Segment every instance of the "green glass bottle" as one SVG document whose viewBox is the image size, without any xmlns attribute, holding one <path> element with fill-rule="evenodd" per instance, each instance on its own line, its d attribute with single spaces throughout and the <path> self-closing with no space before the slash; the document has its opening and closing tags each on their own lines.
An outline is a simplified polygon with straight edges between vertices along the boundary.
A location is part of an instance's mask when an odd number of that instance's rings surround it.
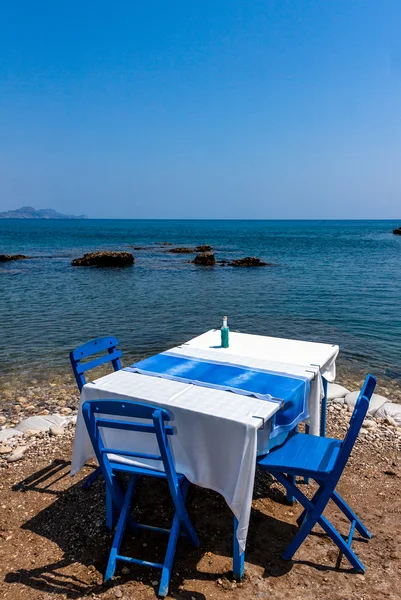
<svg viewBox="0 0 401 600">
<path fill-rule="evenodd" d="M 229 329 L 227 325 L 227 316 L 223 316 L 223 325 L 221 329 L 221 347 L 224 348 L 228 348 L 229 346 Z"/>
</svg>

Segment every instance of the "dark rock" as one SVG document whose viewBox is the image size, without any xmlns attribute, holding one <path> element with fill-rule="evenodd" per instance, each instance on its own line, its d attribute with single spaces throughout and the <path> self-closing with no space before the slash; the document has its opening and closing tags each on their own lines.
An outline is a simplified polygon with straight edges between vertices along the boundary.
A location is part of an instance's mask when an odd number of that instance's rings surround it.
<svg viewBox="0 0 401 600">
<path fill-rule="evenodd" d="M 214 253 L 208 252 L 204 252 L 206 253 L 202 253 L 198 254 L 192 262 L 198 265 L 211 266 L 215 265 L 215 257 Z"/>
<path fill-rule="evenodd" d="M 129 252 L 125 252 L 99 251 L 101 252 L 88 253 L 81 257 L 72 261 L 72 266 L 89 266 L 112 267 L 121 267 L 133 265 L 134 261 L 134 256 Z"/>
<path fill-rule="evenodd" d="M 201 253 L 210 252 L 212 248 L 211 247 L 210 245 L 201 245 L 197 247 L 196 248 L 196 252 Z"/>
<path fill-rule="evenodd" d="M 26 256 L 21 254 L 13 255 L 8 255 L 0 254 L 0 262 L 6 262 L 16 260 L 24 259 L 28 258 Z"/>
<path fill-rule="evenodd" d="M 173 248 L 168 250 L 168 252 L 173 253 L 181 254 L 185 254 L 194 253 L 195 251 L 195 250 L 190 248 L 184 247 L 176 247 L 178 248 Z"/>
<path fill-rule="evenodd" d="M 393 229 L 393 234 L 397 235 L 401 235 L 401 227 L 396 228 L 394 231 Z"/>
<path fill-rule="evenodd" d="M 245 258 L 233 260 L 230 264 L 231 266 L 238 267 L 250 267 L 267 266 L 267 263 L 260 260 L 259 258 L 255 257 L 245 257 Z"/>
<path fill-rule="evenodd" d="M 132 248 L 132 249 L 137 251 L 142 250 L 150 251 L 154 251 L 160 249 L 156 246 L 138 246 L 130 244 L 128 244 L 127 247 Z"/>
</svg>

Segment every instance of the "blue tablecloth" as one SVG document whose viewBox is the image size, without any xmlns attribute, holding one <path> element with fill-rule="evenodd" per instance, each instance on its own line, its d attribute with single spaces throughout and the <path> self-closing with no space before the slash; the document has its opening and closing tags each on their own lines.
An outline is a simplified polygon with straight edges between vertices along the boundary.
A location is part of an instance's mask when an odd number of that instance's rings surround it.
<svg viewBox="0 0 401 600">
<path fill-rule="evenodd" d="M 175 355 L 169 352 L 165 352 L 146 359 L 126 368 L 126 371 L 175 380 L 181 382 L 224 390 L 243 395 L 250 395 L 263 400 L 276 401 L 282 403 L 282 408 L 277 413 L 272 427 L 271 438 L 281 437 L 292 429 L 299 423 L 308 418 L 308 404 L 310 384 L 308 377 L 296 376 L 279 372 L 275 372 L 221 362 L 190 358 Z"/>
</svg>

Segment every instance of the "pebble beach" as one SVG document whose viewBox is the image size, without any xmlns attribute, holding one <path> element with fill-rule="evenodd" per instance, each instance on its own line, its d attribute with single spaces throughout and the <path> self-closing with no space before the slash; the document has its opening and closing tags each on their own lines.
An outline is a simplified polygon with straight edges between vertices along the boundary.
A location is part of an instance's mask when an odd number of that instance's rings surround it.
<svg viewBox="0 0 401 600">
<path fill-rule="evenodd" d="M 281 560 L 282 551 L 294 534 L 295 522 L 300 510 L 299 505 L 288 506 L 279 484 L 257 471 L 255 483 L 244 580 L 236 582 L 231 573 L 232 514 L 220 495 L 198 487 L 190 504 L 190 511 L 202 542 L 200 550 L 185 547 L 177 553 L 168 599 L 252 600 L 257 597 L 278 600 L 289 595 L 296 600 L 314 597 L 336 600 L 359 598 L 363 600 L 397 600 L 401 564 L 400 535 L 395 525 L 399 518 L 401 427 L 391 419 L 367 415 L 341 482 L 341 493 L 361 515 L 374 536 L 368 543 L 353 542 L 368 569 L 364 575 L 353 574 L 344 560 L 339 570 L 334 568 L 338 553 L 327 540 L 312 535 L 291 563 Z M 1 389 L 8 405 L 0 433 L 21 427 L 20 433 L 0 443 L 0 596 L 8 600 L 39 600 L 91 598 L 97 600 L 149 600 L 154 597 L 158 584 L 158 573 L 128 566 L 119 570 L 110 585 L 102 582 L 111 535 L 104 525 L 104 483 L 101 478 L 87 491 L 82 490 L 82 480 L 95 468 L 91 461 L 77 476 L 69 477 L 70 461 L 78 396 L 75 383 L 70 380 L 63 382 L 34 383 L 22 389 L 25 395 L 16 396 L 11 385 Z M 347 430 L 353 408 L 346 401 L 347 395 L 328 400 L 328 436 L 342 438 Z M 161 487 L 155 496 L 155 487 L 143 485 L 141 491 L 142 501 L 136 510 L 139 517 L 147 522 L 155 512 L 161 517 L 159 500 L 167 501 L 167 490 Z M 344 530 L 344 520 L 331 510 L 330 516 L 339 530 Z M 152 547 L 152 559 L 156 548 L 143 539 L 141 553 Z M 264 539 L 270 539 L 267 550 Z"/>
</svg>

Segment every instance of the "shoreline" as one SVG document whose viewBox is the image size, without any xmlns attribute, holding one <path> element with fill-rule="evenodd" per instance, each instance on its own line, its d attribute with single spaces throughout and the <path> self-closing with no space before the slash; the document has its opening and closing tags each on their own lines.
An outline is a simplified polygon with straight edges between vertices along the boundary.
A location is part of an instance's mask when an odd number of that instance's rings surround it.
<svg viewBox="0 0 401 600">
<path fill-rule="evenodd" d="M 77 409 L 79 401 L 79 394 L 75 380 L 70 369 L 53 369 L 50 376 L 47 372 L 18 371 L 0 375 L 0 431 L 4 424 L 2 417 L 7 417 L 7 423 L 16 424 L 25 418 L 35 415 L 45 415 L 61 409 L 66 416 Z M 335 383 L 343 386 L 352 391 L 359 391 L 369 370 L 340 359 L 337 363 L 337 371 Z M 378 373 L 376 369 L 370 369 L 371 374 L 377 377 L 377 385 L 375 393 L 386 397 L 389 402 L 401 404 L 401 385 L 400 381 Z M 95 370 L 91 373 L 93 381 L 108 373 L 111 370 L 107 367 Z M 143 359 L 135 357 L 135 361 Z"/>
<path fill-rule="evenodd" d="M 79 401 L 79 393 L 72 373 L 63 372 L 41 379 L 15 377 L 6 381 L 0 381 L 0 467 L 7 467 L 9 463 L 22 459 L 28 449 L 44 438 L 63 435 L 74 428 Z M 367 441 L 384 440 L 389 430 L 401 447 L 401 425 L 385 417 L 376 419 L 368 416 L 372 421 L 368 426 L 368 437 L 364 436 Z M 339 367 L 336 384 L 346 387 L 350 392 L 359 391 L 364 380 L 364 374 Z M 401 389 L 396 381 L 389 382 L 380 380 L 375 393 L 396 404 L 401 404 Z M 328 420 L 333 414 L 344 423 L 349 419 L 351 408 L 342 400 L 328 400 Z M 93 379 L 97 379 L 110 370 L 100 368 Z"/>
</svg>

